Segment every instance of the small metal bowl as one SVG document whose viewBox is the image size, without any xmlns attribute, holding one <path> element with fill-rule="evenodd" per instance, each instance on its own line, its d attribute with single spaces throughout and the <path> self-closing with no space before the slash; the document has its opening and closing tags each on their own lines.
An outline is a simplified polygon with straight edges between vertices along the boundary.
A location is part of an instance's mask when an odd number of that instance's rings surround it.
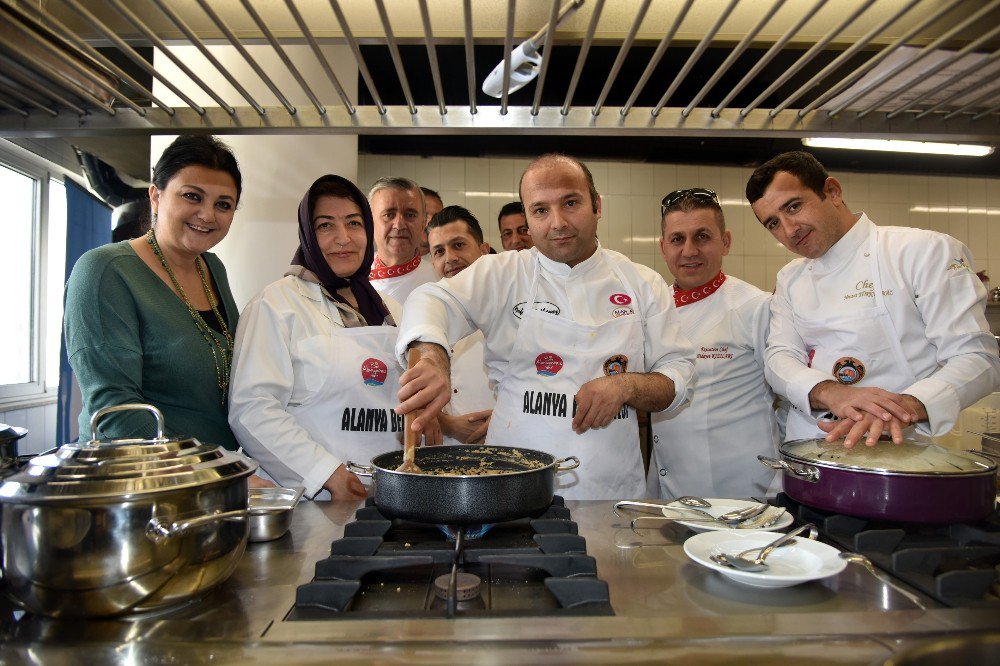
<svg viewBox="0 0 1000 666">
<path fill-rule="evenodd" d="M 275 487 L 271 488 L 253 488 L 249 490 L 249 542 L 261 542 L 274 540 L 283 536 L 289 529 L 291 522 L 293 510 L 303 494 L 304 488 L 288 488 Z"/>
</svg>

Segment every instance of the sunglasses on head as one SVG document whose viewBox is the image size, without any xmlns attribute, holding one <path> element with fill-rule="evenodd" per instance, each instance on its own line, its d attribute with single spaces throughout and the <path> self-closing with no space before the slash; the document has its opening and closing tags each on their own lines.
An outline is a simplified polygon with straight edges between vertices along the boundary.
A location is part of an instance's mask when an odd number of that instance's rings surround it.
<svg viewBox="0 0 1000 666">
<path fill-rule="evenodd" d="M 679 203 L 683 200 L 689 198 L 709 200 L 719 205 L 719 201 L 717 195 L 714 191 L 703 188 L 689 188 L 671 192 L 664 197 L 661 202 L 661 216 L 665 215 L 668 210 Z"/>
</svg>

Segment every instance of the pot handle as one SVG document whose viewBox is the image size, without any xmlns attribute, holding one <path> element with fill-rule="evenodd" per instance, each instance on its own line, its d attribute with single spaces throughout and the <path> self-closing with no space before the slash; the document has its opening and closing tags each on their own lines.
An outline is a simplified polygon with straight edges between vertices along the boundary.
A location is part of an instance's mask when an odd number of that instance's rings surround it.
<svg viewBox="0 0 1000 666">
<path fill-rule="evenodd" d="M 360 465 L 349 461 L 344 464 L 347 470 L 358 476 L 372 477 L 374 473 L 374 468 L 371 466 Z"/>
<path fill-rule="evenodd" d="M 776 470 L 784 470 L 785 472 L 808 482 L 815 483 L 820 480 L 820 470 L 817 468 L 803 465 L 791 464 L 782 460 L 778 460 L 758 454 L 757 459 L 766 466 Z"/>
<path fill-rule="evenodd" d="M 578 468 L 580 465 L 580 460 L 575 456 L 569 456 L 569 457 L 557 460 L 554 464 L 556 473 L 567 471 Z M 566 466 L 562 466 L 563 463 L 571 463 Z"/>
<path fill-rule="evenodd" d="M 231 511 L 216 513 L 178 521 L 172 521 L 160 518 L 154 518 L 149 521 L 145 531 L 146 537 L 155 543 L 161 543 L 198 527 L 225 520 L 246 520 L 250 513 L 249 509 L 241 509 Z"/>
<path fill-rule="evenodd" d="M 156 422 L 156 435 L 153 441 L 158 442 L 162 442 L 167 441 L 164 435 L 164 418 L 162 412 L 154 406 L 149 404 L 135 403 L 131 403 L 107 407 L 99 410 L 93 414 L 90 420 L 90 427 L 92 438 L 84 444 L 86 447 L 95 448 L 101 443 L 98 438 L 97 423 L 104 415 L 122 411 L 132 411 L 137 410 L 146 411 L 153 415 Z"/>
</svg>

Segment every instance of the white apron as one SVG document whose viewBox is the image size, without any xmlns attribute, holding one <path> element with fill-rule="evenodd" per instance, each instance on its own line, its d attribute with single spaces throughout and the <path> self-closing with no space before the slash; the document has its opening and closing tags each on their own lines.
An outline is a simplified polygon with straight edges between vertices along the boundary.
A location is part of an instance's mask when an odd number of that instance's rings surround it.
<svg viewBox="0 0 1000 666">
<path fill-rule="evenodd" d="M 738 498 L 766 494 L 775 472 L 756 462 L 759 455 L 776 456 L 777 427 L 772 407 L 773 395 L 761 378 L 757 392 L 749 392 L 745 383 L 734 386 L 727 378 L 760 375 L 760 369 L 752 349 L 742 348 L 733 329 L 728 307 L 709 306 L 707 300 L 693 316 L 681 316 L 683 334 L 704 354 L 712 354 L 704 345 L 726 349 L 732 355 L 728 358 L 699 358 L 696 364 L 698 382 L 690 402 L 668 415 L 657 413 L 651 414 L 653 448 L 648 477 L 649 497 L 674 498 L 684 495 L 721 498 Z M 713 297 L 725 298 L 721 292 Z"/>
<path fill-rule="evenodd" d="M 885 305 L 878 255 L 878 228 L 873 225 L 865 255 L 869 260 L 875 303 L 874 307 L 844 312 L 832 306 L 821 315 L 806 317 L 798 312 L 794 313 L 794 324 L 807 349 L 813 351 L 810 367 L 830 373 L 832 379 L 837 380 L 837 374 L 853 387 L 875 386 L 891 392 L 898 392 L 913 384 L 916 379 L 903 352 L 898 334 Z M 814 417 L 794 409 L 789 411 L 786 427 L 786 441 L 826 437 L 826 433 L 819 429 Z"/>
<path fill-rule="evenodd" d="M 627 404 L 608 426 L 578 434 L 573 431 L 574 397 L 582 384 L 616 370 L 616 356 L 627 356 L 627 370 L 645 372 L 644 331 L 636 303 L 636 314 L 614 319 L 600 325 L 585 325 L 526 306 L 522 316 L 507 371 L 498 388 L 498 397 L 486 441 L 488 445 L 525 447 L 543 451 L 560 458 L 576 456 L 581 462 L 579 469 L 556 474 L 556 492 L 568 499 L 631 499 L 645 496 L 645 485 L 635 410 Z M 617 267 L 611 266 L 632 302 L 637 299 Z M 540 270 L 536 259 L 533 285 L 528 303 L 534 304 Z"/>
<path fill-rule="evenodd" d="M 310 368 L 322 374 L 310 380 L 318 384 L 303 404 L 288 406 L 287 410 L 310 435 L 315 440 L 343 461 L 350 461 L 367 464 L 373 456 L 401 448 L 404 417 L 396 415 L 393 409 L 398 403 L 396 395 L 401 372 L 393 350 L 399 329 L 392 326 L 365 326 L 338 329 L 332 337 L 322 337 L 326 362 L 321 368 Z"/>
</svg>

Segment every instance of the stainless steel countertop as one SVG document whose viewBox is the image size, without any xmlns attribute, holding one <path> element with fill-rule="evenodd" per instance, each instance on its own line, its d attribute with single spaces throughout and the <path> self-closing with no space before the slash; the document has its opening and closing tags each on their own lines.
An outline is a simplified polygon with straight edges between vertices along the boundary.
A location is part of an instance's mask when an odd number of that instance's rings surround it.
<svg viewBox="0 0 1000 666">
<path fill-rule="evenodd" d="M 78 663 L 83 653 L 88 663 L 339 663 L 371 658 L 389 662 L 428 663 L 537 663 L 635 663 L 666 657 L 697 657 L 699 663 L 747 662 L 749 655 L 773 662 L 811 660 L 816 663 L 877 663 L 900 647 L 934 635 L 959 631 L 1000 630 L 1000 614 L 994 609 L 948 609 L 925 597 L 926 611 L 852 564 L 833 578 L 785 589 L 765 590 L 741 586 L 689 561 L 681 545 L 692 532 L 681 526 L 670 526 L 636 535 L 625 520 L 614 515 L 611 501 L 566 502 L 598 565 L 598 576 L 608 582 L 616 617 L 299 621 L 282 621 L 294 601 L 296 586 L 312 579 L 314 563 L 326 555 L 359 504 L 352 502 L 301 503 L 296 509 L 290 533 L 278 541 L 250 545 L 235 574 L 219 588 L 181 608 L 153 616 L 101 621 L 60 621 L 31 617 L 15 620 L 7 606 L 0 606 L 0 662 Z"/>
</svg>

